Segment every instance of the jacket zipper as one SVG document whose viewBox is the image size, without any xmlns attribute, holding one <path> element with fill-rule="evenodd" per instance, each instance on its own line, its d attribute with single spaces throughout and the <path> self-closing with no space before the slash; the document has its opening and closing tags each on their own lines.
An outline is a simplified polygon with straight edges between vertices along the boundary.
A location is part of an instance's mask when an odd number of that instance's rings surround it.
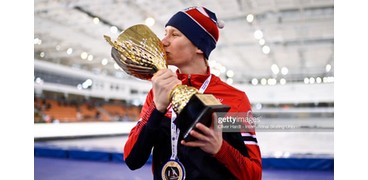
<svg viewBox="0 0 368 180">
<path fill-rule="evenodd" d="M 192 86 L 191 79 L 191 74 L 189 74 L 188 77 L 188 85 L 191 86 Z"/>
</svg>

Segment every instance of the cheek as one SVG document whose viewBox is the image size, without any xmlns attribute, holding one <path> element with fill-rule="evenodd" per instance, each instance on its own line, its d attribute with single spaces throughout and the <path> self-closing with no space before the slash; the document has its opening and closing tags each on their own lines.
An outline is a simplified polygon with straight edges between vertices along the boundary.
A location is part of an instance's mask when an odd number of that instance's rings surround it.
<svg viewBox="0 0 368 180">
<path fill-rule="evenodd" d="M 183 41 L 185 42 L 181 42 L 177 44 L 176 49 L 180 54 L 191 54 L 195 52 L 195 47 L 190 43 L 192 42 Z"/>
<path fill-rule="evenodd" d="M 187 45 L 187 43 L 183 43 L 182 41 L 177 41 L 175 44 L 175 49 L 176 51 L 180 51 L 188 47 L 186 47 Z"/>
</svg>

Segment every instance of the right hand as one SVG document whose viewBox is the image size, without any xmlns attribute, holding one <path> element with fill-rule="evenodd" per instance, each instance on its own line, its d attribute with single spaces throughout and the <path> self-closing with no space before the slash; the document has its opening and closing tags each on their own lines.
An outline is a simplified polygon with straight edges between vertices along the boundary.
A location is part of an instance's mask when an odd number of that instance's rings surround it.
<svg viewBox="0 0 368 180">
<path fill-rule="evenodd" d="M 157 110 L 161 112 L 165 112 L 167 107 L 170 103 L 170 93 L 175 86 L 181 84 L 181 81 L 178 79 L 176 74 L 169 69 L 162 69 L 155 73 L 151 80 L 154 98 L 154 102 Z"/>
</svg>

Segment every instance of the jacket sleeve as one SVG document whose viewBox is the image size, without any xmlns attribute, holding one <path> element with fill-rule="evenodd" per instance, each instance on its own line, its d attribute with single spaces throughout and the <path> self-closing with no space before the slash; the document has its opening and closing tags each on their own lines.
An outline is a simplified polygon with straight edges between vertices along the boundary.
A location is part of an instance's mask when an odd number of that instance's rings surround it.
<svg viewBox="0 0 368 180">
<path fill-rule="evenodd" d="M 244 145 L 247 148 L 249 157 L 243 156 L 238 150 L 233 147 L 227 142 L 224 140 L 221 147 L 219 151 L 215 156 L 215 158 L 226 166 L 237 179 L 248 180 L 262 180 L 262 166 L 261 155 L 259 147 L 257 142 L 256 135 L 255 131 L 251 131 L 249 132 L 242 132 L 241 134 L 244 141 Z M 249 101 L 246 95 L 241 101 L 240 105 L 236 111 L 235 109 L 232 111 L 243 112 L 249 112 L 251 109 Z"/>
<path fill-rule="evenodd" d="M 153 100 L 153 94 L 152 89 L 148 94 L 145 103 L 142 108 L 142 110 L 140 114 L 140 118 L 137 124 L 131 130 L 125 145 L 124 148 L 124 158 L 125 162 L 130 169 L 133 170 L 137 169 L 141 167 L 145 164 L 149 157 L 154 143 L 157 136 L 155 135 L 159 129 L 160 121 L 164 116 L 165 113 L 159 112 L 155 107 Z"/>
</svg>

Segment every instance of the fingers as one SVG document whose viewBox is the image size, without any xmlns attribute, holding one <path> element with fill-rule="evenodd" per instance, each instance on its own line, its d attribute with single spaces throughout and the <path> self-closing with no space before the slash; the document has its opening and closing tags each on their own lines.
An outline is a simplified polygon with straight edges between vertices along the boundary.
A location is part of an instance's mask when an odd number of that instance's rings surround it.
<svg viewBox="0 0 368 180">
<path fill-rule="evenodd" d="M 187 142 L 183 140 L 182 139 L 181 144 L 189 147 L 202 147 L 206 145 L 206 144 L 201 141 L 193 141 Z"/>
<path fill-rule="evenodd" d="M 197 123 L 196 126 L 197 129 L 201 131 L 204 135 L 208 136 L 212 135 L 210 129 L 201 123 Z M 199 134 L 201 133 L 195 132 Z"/>
<path fill-rule="evenodd" d="M 164 112 L 169 104 L 170 102 L 169 95 L 171 91 L 177 84 L 181 84 L 181 81 L 177 79 L 177 75 L 175 73 L 168 69 L 162 69 L 164 70 L 160 70 L 151 78 L 152 83 L 154 98 L 154 102 L 156 106 L 156 107 L 159 111 Z"/>
<path fill-rule="evenodd" d="M 213 111 L 212 116 L 212 122 L 210 127 L 211 129 L 215 129 L 214 126 L 215 122 L 217 121 L 217 117 L 218 117 L 215 111 L 214 113 Z"/>
<path fill-rule="evenodd" d="M 191 135 L 199 140 L 204 141 L 208 141 L 209 139 L 208 137 L 214 136 L 213 132 L 214 128 L 214 122 L 217 118 L 217 114 L 216 113 L 212 113 L 212 122 L 210 128 L 201 123 L 198 123 L 195 125 L 198 130 L 202 132 L 202 133 L 197 132 L 199 131 L 192 130 L 190 133 Z"/>
<path fill-rule="evenodd" d="M 152 82 L 154 85 L 155 86 L 162 88 L 160 89 L 164 89 L 167 91 L 172 91 L 170 90 L 178 84 L 181 84 L 181 81 L 177 79 L 177 75 L 175 73 L 168 69 L 163 69 L 165 70 L 159 70 L 152 78 Z"/>
<path fill-rule="evenodd" d="M 163 69 L 161 70 L 160 70 L 154 74 L 153 78 L 152 76 L 152 81 L 157 81 L 155 82 L 162 80 L 173 78 L 177 79 L 177 77 L 176 73 L 175 73 L 168 69 Z"/>
<path fill-rule="evenodd" d="M 200 131 L 204 132 L 202 133 L 208 136 L 212 135 L 212 132 L 214 132 L 210 130 L 215 130 L 215 126 L 214 125 L 216 120 L 217 122 L 217 117 L 218 117 L 215 111 L 214 113 L 213 111 L 212 116 L 212 120 L 211 124 L 209 128 L 202 124 L 203 123 L 197 123 L 196 125 L 196 129 L 197 127 Z"/>
<path fill-rule="evenodd" d="M 198 147 L 205 151 L 206 152 L 214 154 L 211 152 L 213 148 L 214 149 L 213 143 L 216 142 L 213 135 L 206 135 L 199 132 L 195 130 L 190 131 L 190 135 L 197 139 L 196 140 L 187 142 L 183 140 L 181 142 L 182 145 L 190 147 Z M 202 129 L 203 127 L 208 129 L 208 130 L 210 129 L 206 127 L 202 124 L 198 123 L 196 127 L 200 127 Z"/>
<path fill-rule="evenodd" d="M 214 129 L 214 123 L 213 121 L 217 119 L 217 116 L 214 112 L 212 115 L 212 124 L 210 127 L 206 127 L 205 125 L 201 123 L 197 123 L 195 127 L 196 127 L 196 129 L 191 131 L 190 135 L 197 139 L 195 141 L 185 142 L 183 139 L 181 142 L 182 145 L 192 147 L 198 147 L 202 149 L 203 151 L 213 155 L 217 153 L 220 149 L 222 145 L 223 140 L 222 137 L 222 130 L 218 131 Z"/>
<path fill-rule="evenodd" d="M 192 130 L 190 133 L 190 135 L 196 138 L 201 141 L 210 141 L 208 137 L 206 137 L 210 135 L 210 132 L 204 133 L 204 130 L 203 132 L 202 128 L 203 125 L 205 128 L 209 129 L 202 124 L 200 123 L 199 123 L 195 126 L 199 129 L 198 130 L 202 131 L 202 133 L 199 132 L 195 130 Z M 198 128 L 198 125 L 199 127 L 200 125 L 201 129 Z"/>
</svg>

